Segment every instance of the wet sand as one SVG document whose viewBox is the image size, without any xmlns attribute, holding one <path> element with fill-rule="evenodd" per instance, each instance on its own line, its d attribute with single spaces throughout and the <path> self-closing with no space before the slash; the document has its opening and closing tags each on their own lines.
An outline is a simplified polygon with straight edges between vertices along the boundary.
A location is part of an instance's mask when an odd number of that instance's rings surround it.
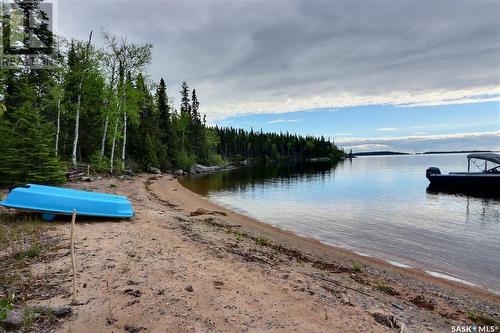
<svg viewBox="0 0 500 333">
<path fill-rule="evenodd" d="M 484 290 L 430 276 L 424 272 L 396 267 L 377 259 L 365 257 L 278 229 L 213 204 L 183 187 L 171 176 L 153 176 L 143 175 L 129 180 L 105 179 L 90 183 L 73 183 L 69 187 L 128 195 L 134 206 L 137 215 L 129 221 L 96 220 L 79 218 L 77 224 L 78 299 L 83 305 L 73 307 L 74 314 L 57 329 L 61 332 L 265 332 L 389 332 L 400 331 L 403 325 L 403 332 L 451 331 L 451 324 L 472 324 L 468 317 L 469 310 L 498 319 L 500 297 Z M 38 271 L 67 270 L 69 275 L 60 284 L 70 292 L 69 256 L 59 256 L 54 261 L 38 265 Z M 68 292 L 43 302 L 53 305 L 68 304 L 71 298 Z M 56 232 L 68 237 L 69 225 L 65 222 L 57 225 Z"/>
</svg>

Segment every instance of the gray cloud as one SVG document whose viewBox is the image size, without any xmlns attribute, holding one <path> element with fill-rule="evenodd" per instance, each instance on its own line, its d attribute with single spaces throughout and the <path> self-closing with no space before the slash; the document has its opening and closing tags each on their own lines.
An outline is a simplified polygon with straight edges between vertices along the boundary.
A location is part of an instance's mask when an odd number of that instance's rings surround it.
<svg viewBox="0 0 500 333">
<path fill-rule="evenodd" d="M 154 43 L 154 59 L 149 71 L 155 80 L 165 76 L 171 93 L 177 93 L 181 81 L 186 80 L 199 91 L 203 110 L 212 118 L 248 112 L 283 112 L 304 109 L 378 103 L 411 104 L 433 104 L 468 101 L 482 95 L 494 95 L 492 100 L 498 100 L 500 95 L 500 2 L 487 0 L 399 1 L 200 1 L 75 1 L 67 0 L 59 2 L 59 33 L 85 39 L 89 29 L 99 30 L 99 26 L 135 40 Z"/>
<path fill-rule="evenodd" d="M 416 135 L 397 137 L 363 138 L 353 138 L 347 137 L 335 139 L 335 142 L 340 146 L 348 150 L 351 149 L 356 152 L 379 150 L 385 150 L 409 152 L 438 151 L 456 150 L 457 151 L 477 149 L 482 150 L 495 150 L 500 151 L 500 129 L 499 131 L 476 133 L 472 132 L 451 134 L 429 135 Z"/>
</svg>

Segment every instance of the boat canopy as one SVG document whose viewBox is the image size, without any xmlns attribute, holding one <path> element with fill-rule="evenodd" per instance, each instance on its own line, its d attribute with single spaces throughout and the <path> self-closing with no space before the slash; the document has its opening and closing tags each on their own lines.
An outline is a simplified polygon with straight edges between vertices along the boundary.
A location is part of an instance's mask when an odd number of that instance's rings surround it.
<svg viewBox="0 0 500 333">
<path fill-rule="evenodd" d="M 466 156 L 469 160 L 472 159 L 479 159 L 492 162 L 496 164 L 500 164 L 500 154 L 490 153 L 473 153 Z"/>
</svg>

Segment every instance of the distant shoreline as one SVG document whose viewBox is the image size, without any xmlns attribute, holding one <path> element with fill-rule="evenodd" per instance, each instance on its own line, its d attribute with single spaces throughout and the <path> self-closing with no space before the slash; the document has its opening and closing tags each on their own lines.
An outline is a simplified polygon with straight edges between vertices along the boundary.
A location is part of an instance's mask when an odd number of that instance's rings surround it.
<svg viewBox="0 0 500 333">
<path fill-rule="evenodd" d="M 373 156 L 392 155 L 410 155 L 410 153 L 401 152 L 383 151 L 375 151 L 373 152 L 366 152 L 354 153 L 351 155 L 356 156 Z"/>
<path fill-rule="evenodd" d="M 420 153 L 415 153 L 418 154 L 446 154 L 465 153 L 481 153 L 494 152 L 491 150 L 467 150 L 463 151 L 438 151 L 436 152 L 432 151 Z"/>
<path fill-rule="evenodd" d="M 382 151 L 366 152 L 354 153 L 351 155 L 355 156 L 376 156 L 399 155 L 424 155 L 443 154 L 447 154 L 470 153 L 482 153 L 495 152 L 491 150 L 465 150 L 463 151 L 432 151 L 424 152 L 410 153 L 404 152 Z"/>
</svg>

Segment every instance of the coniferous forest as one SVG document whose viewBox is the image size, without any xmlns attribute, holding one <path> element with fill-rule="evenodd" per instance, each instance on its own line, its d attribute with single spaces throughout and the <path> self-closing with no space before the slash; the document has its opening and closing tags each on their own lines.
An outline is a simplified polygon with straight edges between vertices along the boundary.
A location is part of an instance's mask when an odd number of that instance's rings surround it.
<svg viewBox="0 0 500 333">
<path fill-rule="evenodd" d="M 318 157 L 339 158 L 343 153 L 334 144 L 322 138 L 297 136 L 290 134 L 265 133 L 232 128 L 209 127 L 201 113 L 197 90 L 183 82 L 182 86 L 168 89 L 164 79 L 154 83 L 146 73 L 146 67 L 151 61 L 152 44 L 132 44 L 123 38 L 104 31 L 105 48 L 98 48 L 92 42 L 92 33 L 88 41 L 60 40 L 55 65 L 48 69 L 35 69 L 21 66 L 16 69 L 0 69 L 0 183 L 7 185 L 26 182 L 55 183 L 65 182 L 64 173 L 72 168 L 76 169 L 83 164 L 90 164 L 94 172 L 121 174 L 124 170 L 147 171 L 151 166 L 164 171 L 174 169 L 188 169 L 194 163 L 215 165 L 234 160 L 251 158 L 274 159 L 300 159 Z"/>
</svg>

